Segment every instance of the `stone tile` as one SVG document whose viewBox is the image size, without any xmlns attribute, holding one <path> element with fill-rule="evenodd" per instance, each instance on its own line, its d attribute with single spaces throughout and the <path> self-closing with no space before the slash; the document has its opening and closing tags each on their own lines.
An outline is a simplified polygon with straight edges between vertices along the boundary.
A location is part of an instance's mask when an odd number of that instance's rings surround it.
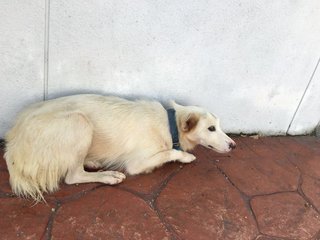
<svg viewBox="0 0 320 240">
<path fill-rule="evenodd" d="M 312 136 L 302 136 L 298 137 L 292 137 L 290 138 L 297 142 L 297 144 L 300 144 L 307 148 L 308 148 L 318 154 L 320 154 L 320 138 L 319 138 Z"/>
<path fill-rule="evenodd" d="M 302 190 L 304 193 L 312 202 L 318 210 L 319 212 L 320 210 L 320 179 L 312 178 L 305 175 L 303 177 L 302 187 L 301 185 Z"/>
<path fill-rule="evenodd" d="M 320 215 L 308 205 L 301 196 L 296 193 L 280 193 L 278 194 L 255 197 L 251 200 L 252 208 L 256 216 L 260 229 L 261 233 L 271 236 L 290 238 L 302 240 L 309 239 L 317 233 L 320 229 Z"/>
<path fill-rule="evenodd" d="M 127 176 L 127 177 L 119 186 L 126 188 L 145 194 L 149 194 L 155 191 L 156 191 L 157 188 L 167 177 L 183 167 L 183 164 L 177 163 L 167 163 L 160 168 L 156 169 L 151 173 L 138 175 L 134 176 Z"/>
<path fill-rule="evenodd" d="M 299 167 L 299 168 L 303 174 L 311 176 L 320 179 L 320 153 L 319 149 L 320 147 L 319 140 L 315 137 L 281 137 L 280 142 L 283 146 L 284 151 L 288 154 L 288 159 L 294 164 Z M 315 140 L 312 144 L 312 138 Z"/>
<path fill-rule="evenodd" d="M 236 185 L 241 191 L 250 196 L 283 191 L 292 191 L 297 190 L 300 172 L 286 159 L 276 159 L 275 155 L 273 158 L 264 157 L 260 157 L 236 159 L 235 158 L 223 159 L 216 163 Z"/>
<path fill-rule="evenodd" d="M 264 139 L 263 137 L 258 137 L 257 139 L 250 137 L 243 137 L 239 140 L 241 140 L 241 142 L 245 143 L 246 149 L 245 147 L 246 156 L 244 157 L 249 157 L 251 156 L 247 154 L 253 153 L 255 157 L 264 157 L 272 155 L 272 154 L 268 145 L 265 144 Z"/>
<path fill-rule="evenodd" d="M 182 239 L 253 239 L 257 235 L 257 229 L 253 218 L 248 207 L 238 191 L 228 182 L 212 163 L 212 161 L 204 159 L 200 159 L 193 164 L 188 165 L 172 179 L 161 193 L 156 203 L 161 214 L 168 223 L 171 224 L 176 234 Z"/>
<path fill-rule="evenodd" d="M 303 174 L 308 175 L 315 178 L 320 179 L 320 155 L 312 155 L 306 156 L 308 155 L 303 156 L 299 155 L 301 156 L 296 156 L 292 158 L 291 159 L 292 162 L 297 165 Z"/>
<path fill-rule="evenodd" d="M 26 200 L 17 198 L 2 198 L 0 201 L 0 238 L 4 240 L 23 239 L 42 239 L 45 233 L 47 224 L 53 208 L 51 205 L 41 204 L 34 205 L 31 201 Z"/>
<path fill-rule="evenodd" d="M 11 195 L 12 191 L 9 183 L 9 173 L 6 171 L 0 171 L 0 192 L 5 193 L 10 193 Z"/>
<path fill-rule="evenodd" d="M 312 237 L 313 238 L 309 240 L 320 240 L 320 230 Z"/>
<path fill-rule="evenodd" d="M 283 144 L 281 144 L 278 137 L 260 137 L 256 139 L 249 137 L 234 138 L 240 148 L 238 148 L 230 154 L 230 157 L 226 158 L 219 158 L 215 153 L 207 152 L 209 158 L 213 160 L 230 178 L 239 188 L 243 192 L 250 196 L 255 195 L 285 191 L 293 191 L 297 189 L 300 173 L 297 167 L 288 160 L 288 154 L 284 149 Z M 240 151 L 240 154 L 236 152 Z"/>
<path fill-rule="evenodd" d="M 256 152 L 257 151 L 261 156 L 268 156 L 266 157 L 274 156 L 272 157 L 276 156 L 276 158 L 287 158 L 288 156 L 288 152 L 284 150 L 286 150 L 286 148 L 281 141 L 281 138 L 283 142 L 283 137 L 263 137 L 259 139 L 261 143 L 257 148 Z"/>
<path fill-rule="evenodd" d="M 142 239 L 168 239 L 168 234 L 157 216 L 156 212 L 151 209 L 142 199 L 138 198 L 131 194 L 121 190 L 114 188 L 103 187 L 95 190 L 77 200 L 63 204 L 58 211 L 53 224 L 52 235 L 52 239 Z"/>
<path fill-rule="evenodd" d="M 283 145 L 279 142 L 280 137 L 258 137 L 257 139 L 250 137 L 243 137 L 239 138 L 234 139 L 237 143 L 237 147 L 235 151 L 231 152 L 230 156 L 234 156 L 238 158 L 241 157 L 245 158 L 260 157 L 272 157 L 276 156 L 279 158 L 284 158 L 287 156 L 287 152 L 283 150 Z M 241 155 L 237 154 L 240 150 Z M 240 149 L 238 147 L 239 145 Z M 242 150 L 241 148 L 242 145 Z"/>
</svg>

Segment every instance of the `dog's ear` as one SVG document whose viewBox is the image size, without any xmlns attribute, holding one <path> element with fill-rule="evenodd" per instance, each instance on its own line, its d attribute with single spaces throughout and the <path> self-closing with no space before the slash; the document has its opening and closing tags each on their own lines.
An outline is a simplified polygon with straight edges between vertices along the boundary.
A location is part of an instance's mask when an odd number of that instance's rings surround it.
<svg viewBox="0 0 320 240">
<path fill-rule="evenodd" d="M 192 113 L 188 115 L 187 116 L 187 117 L 183 119 L 182 120 L 182 131 L 184 132 L 188 132 L 195 128 L 199 120 L 199 118 L 196 114 Z"/>
</svg>

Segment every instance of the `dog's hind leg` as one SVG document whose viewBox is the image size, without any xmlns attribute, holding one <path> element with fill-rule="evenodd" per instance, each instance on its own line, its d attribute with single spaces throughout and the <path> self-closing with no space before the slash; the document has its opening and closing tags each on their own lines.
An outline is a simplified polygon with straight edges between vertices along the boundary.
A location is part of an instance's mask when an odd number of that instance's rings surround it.
<svg viewBox="0 0 320 240">
<path fill-rule="evenodd" d="M 174 161 L 178 161 L 184 163 L 189 163 L 195 160 L 196 158 L 195 156 L 191 154 L 186 152 L 173 149 L 172 149 L 164 151 L 160 152 L 159 152 L 154 155 L 148 159 L 144 159 L 143 163 L 139 161 L 131 163 L 126 166 L 126 170 L 128 173 L 133 175 L 141 173 L 148 173 L 152 171 L 155 168 L 162 166 L 164 163 Z"/>
<path fill-rule="evenodd" d="M 83 165 L 81 165 L 74 169 L 69 170 L 64 181 L 68 184 L 84 183 L 93 182 L 99 182 L 112 185 L 117 184 L 123 181 L 126 177 L 123 173 L 115 171 L 92 172 L 87 172 L 83 169 Z"/>
<path fill-rule="evenodd" d="M 92 137 L 93 133 L 92 128 L 90 123 L 84 116 L 80 115 L 79 117 L 82 122 L 83 127 L 78 129 L 82 132 L 78 139 L 73 139 L 79 142 L 74 144 L 79 146 L 81 141 L 81 146 L 77 148 L 76 154 L 70 156 L 71 158 L 72 165 L 69 165 L 67 172 L 64 179 L 65 183 L 69 184 L 84 183 L 95 182 L 99 182 L 112 185 L 122 182 L 126 177 L 123 173 L 114 171 L 92 172 L 86 172 L 84 169 L 84 161 L 86 157 L 92 142 Z"/>
</svg>

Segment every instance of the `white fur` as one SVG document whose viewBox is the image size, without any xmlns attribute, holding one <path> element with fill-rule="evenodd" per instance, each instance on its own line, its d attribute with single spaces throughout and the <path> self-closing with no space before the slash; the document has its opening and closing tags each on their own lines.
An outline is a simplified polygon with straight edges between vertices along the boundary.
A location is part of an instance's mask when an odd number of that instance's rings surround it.
<svg viewBox="0 0 320 240">
<path fill-rule="evenodd" d="M 186 163 L 193 161 L 195 156 L 185 151 L 193 149 L 197 144 L 212 148 L 219 152 L 227 152 L 231 150 L 230 144 L 235 144 L 232 140 L 224 134 L 220 128 L 218 118 L 198 107 L 185 107 L 172 102 L 172 107 L 175 108 L 181 146 L 184 151 L 172 150 L 172 143 L 166 111 L 160 103 L 147 101 L 129 101 L 121 98 L 96 95 L 77 95 L 56 99 L 32 105 L 19 115 L 15 124 L 6 136 L 6 148 L 5 157 L 10 175 L 10 181 L 13 192 L 20 196 L 31 197 L 37 201 L 44 200 L 42 192 L 52 192 L 58 189 L 59 182 L 63 180 L 68 184 L 91 182 L 101 182 L 107 184 L 117 184 L 125 179 L 125 175 L 120 172 L 107 170 L 100 172 L 85 172 L 84 166 L 96 168 L 123 169 L 129 174 L 137 174 L 151 171 L 167 162 L 176 160 Z M 210 132 L 207 128 L 213 125 L 217 128 L 215 132 Z"/>
</svg>

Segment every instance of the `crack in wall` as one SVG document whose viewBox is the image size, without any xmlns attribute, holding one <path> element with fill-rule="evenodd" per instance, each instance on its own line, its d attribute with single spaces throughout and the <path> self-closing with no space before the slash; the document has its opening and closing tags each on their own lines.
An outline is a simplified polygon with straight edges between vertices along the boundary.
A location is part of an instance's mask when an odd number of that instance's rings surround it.
<svg viewBox="0 0 320 240">
<path fill-rule="evenodd" d="M 289 124 L 287 129 L 286 133 L 288 136 L 288 132 L 289 132 L 292 125 L 301 106 L 305 96 L 310 86 L 319 65 L 320 61 L 320 56 L 319 58 L 313 72 L 312 73 L 307 85 L 305 89 L 299 102 L 297 107 Z"/>
</svg>

